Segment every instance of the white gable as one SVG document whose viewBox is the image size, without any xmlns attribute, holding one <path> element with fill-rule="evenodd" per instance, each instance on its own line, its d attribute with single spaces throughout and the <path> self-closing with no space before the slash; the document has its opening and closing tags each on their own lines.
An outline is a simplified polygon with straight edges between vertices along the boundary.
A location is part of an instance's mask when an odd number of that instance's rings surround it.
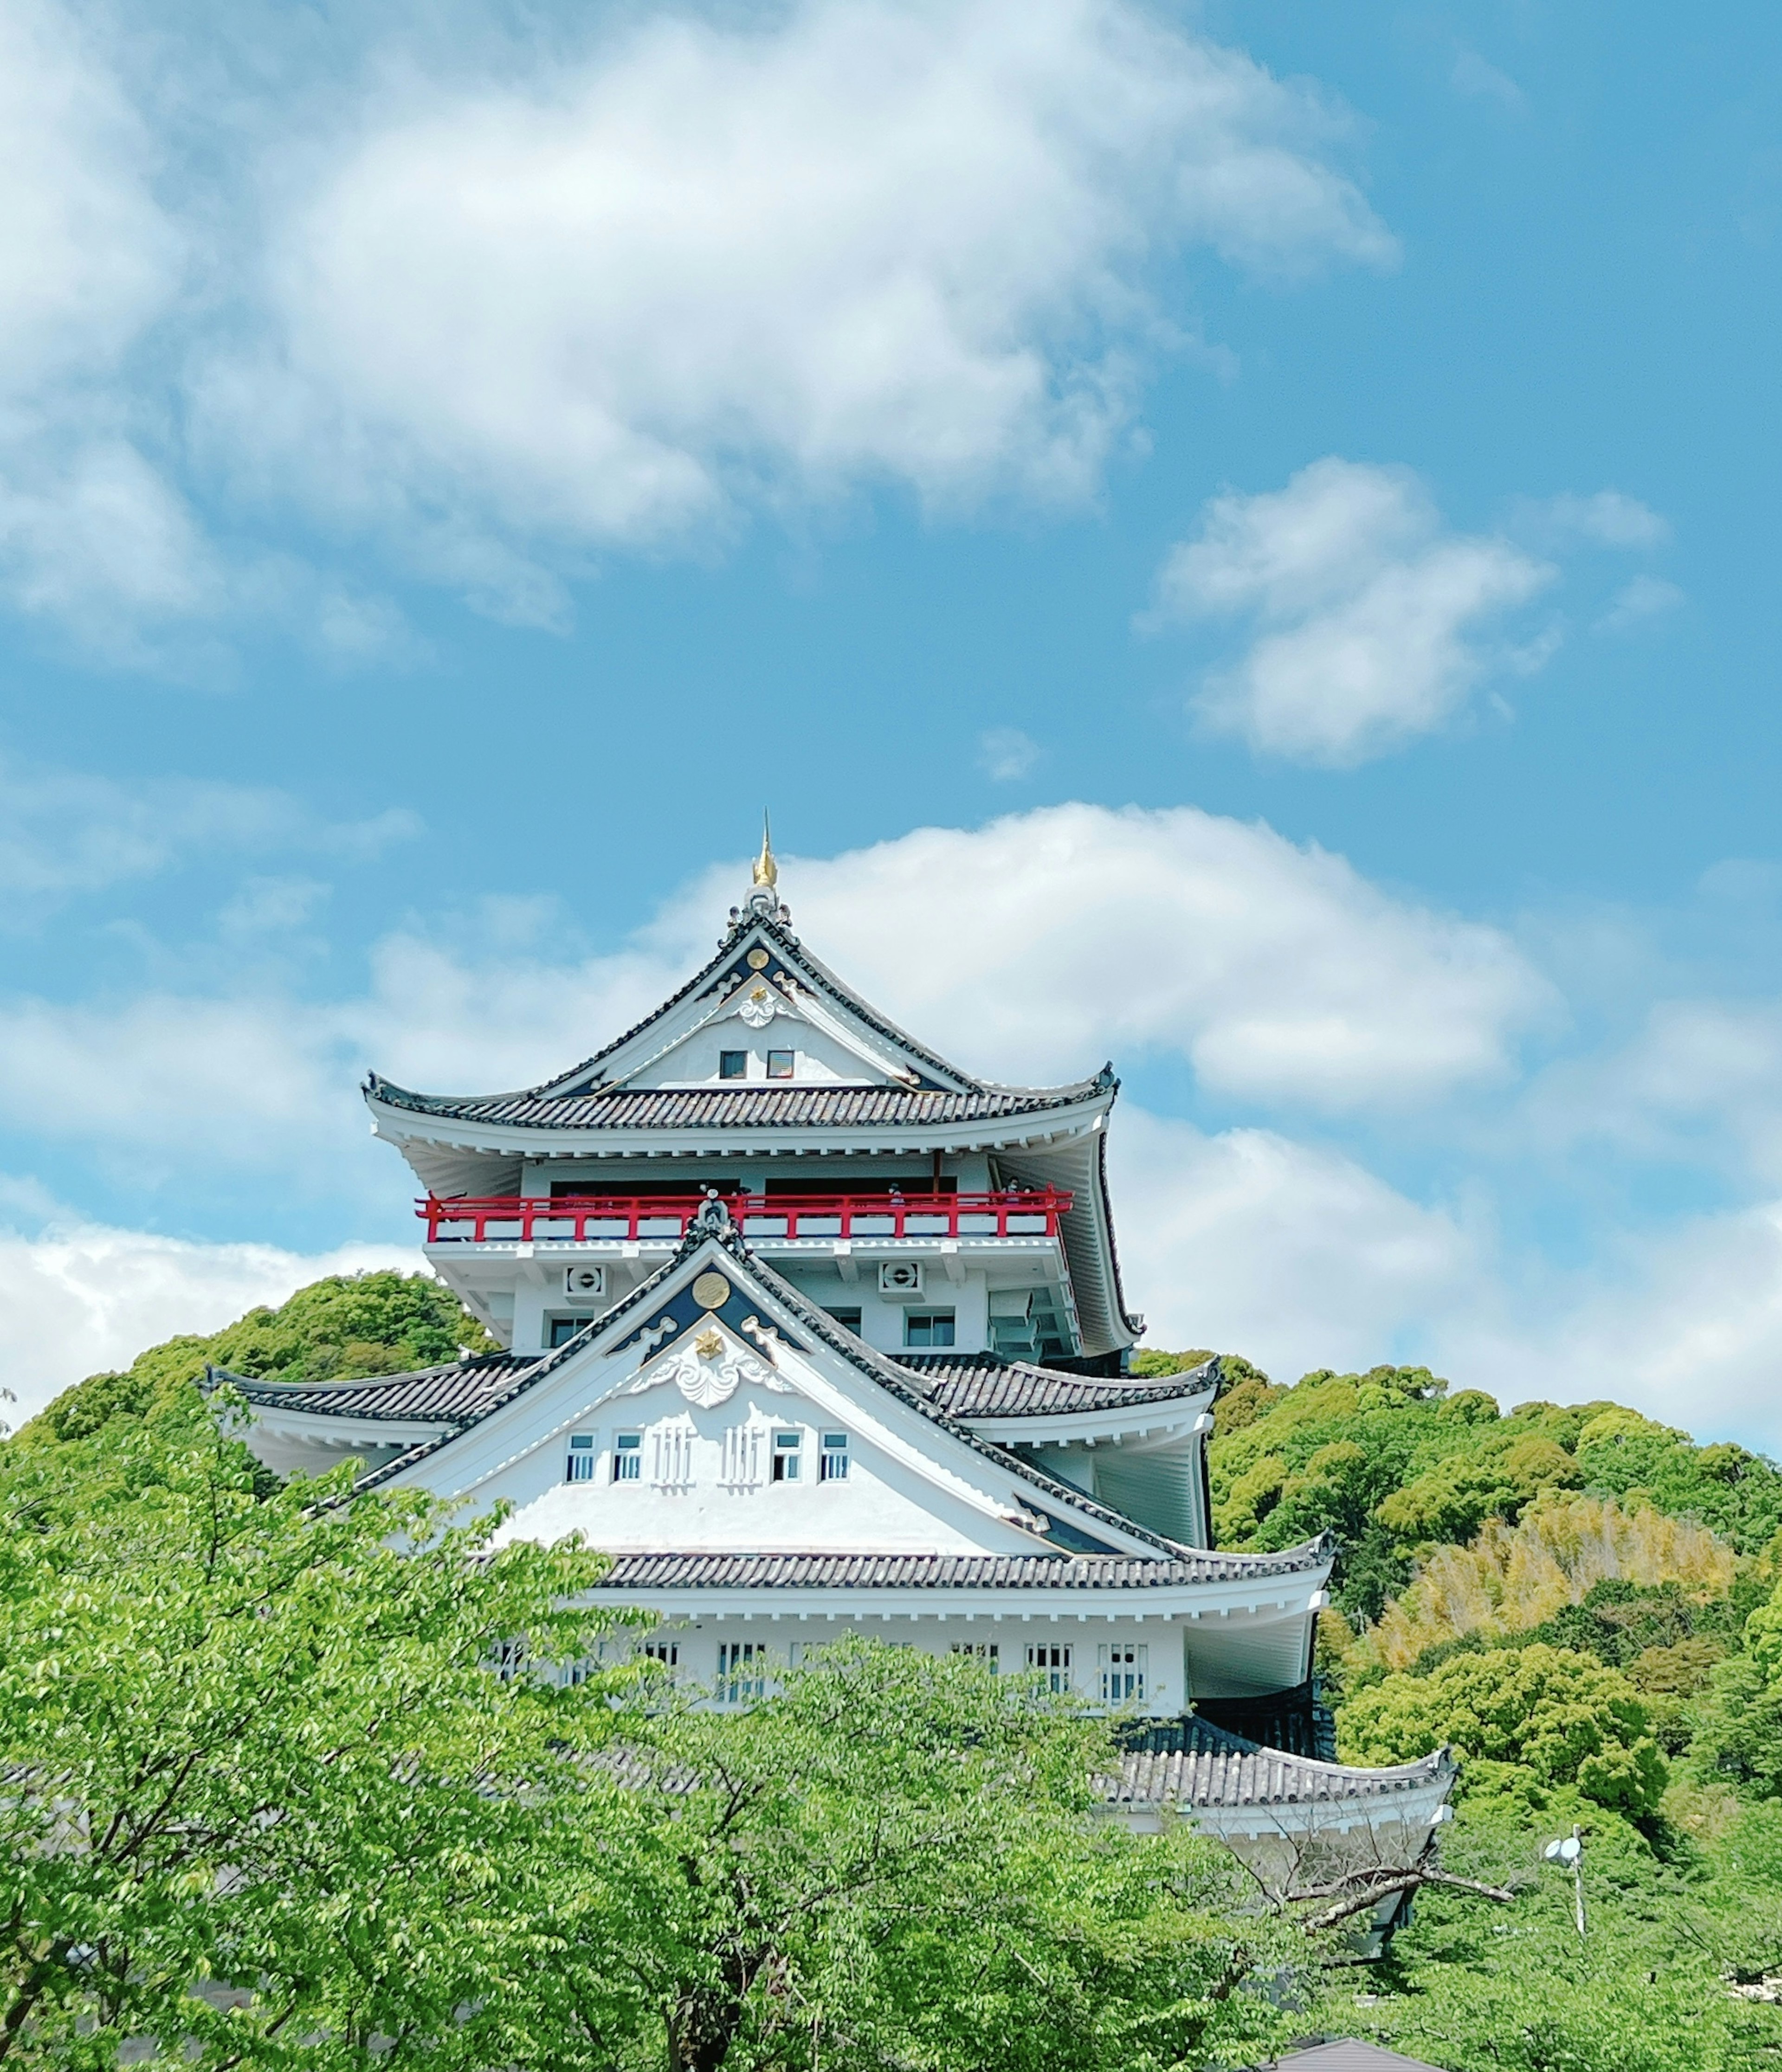
<svg viewBox="0 0 1782 2072">
<path fill-rule="evenodd" d="M 895 1393 L 780 1309 L 722 1246 L 709 1240 L 640 1305 L 628 1301 L 610 1324 L 550 1361 L 507 1404 L 393 1478 L 486 1511 L 501 1500 L 514 1509 L 504 1536 L 550 1540 L 579 1530 L 592 1544 L 615 1552 L 670 1551 L 1029 1553 L 1057 1550 L 1045 1540 L 1045 1514 L 1060 1515 L 1110 1548 L 1154 1554 L 1153 1542 L 1072 1512 L 1071 1505 Z M 846 1472 L 825 1479 L 821 1465 L 826 1440 L 845 1440 Z M 783 1450 L 798 1463 L 776 1479 L 772 1457 Z"/>
</svg>

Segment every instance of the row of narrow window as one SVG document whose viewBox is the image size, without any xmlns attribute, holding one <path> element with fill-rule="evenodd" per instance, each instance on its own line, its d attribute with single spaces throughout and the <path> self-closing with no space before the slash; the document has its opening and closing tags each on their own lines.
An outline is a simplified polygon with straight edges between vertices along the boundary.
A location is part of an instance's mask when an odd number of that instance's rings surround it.
<svg viewBox="0 0 1782 2072">
<path fill-rule="evenodd" d="M 683 1487 L 692 1485 L 692 1433 L 682 1427 L 670 1427 L 656 1433 L 657 1449 L 651 1479 L 660 1486 Z M 759 1450 L 761 1427 L 732 1427 L 726 1433 L 722 1482 L 747 1487 L 760 1482 Z M 804 1434 L 794 1429 L 772 1432 L 768 1478 L 773 1482 L 797 1482 L 803 1479 Z M 615 1435 L 609 1477 L 615 1483 L 644 1480 L 644 1433 L 634 1431 Z M 835 1482 L 848 1479 L 850 1455 L 847 1434 L 825 1432 L 817 1450 L 818 1482 Z M 569 1437 L 565 1479 L 573 1483 L 595 1480 L 599 1451 L 594 1434 L 574 1434 Z"/>
<path fill-rule="evenodd" d="M 718 1673 L 713 1695 L 720 1704 L 743 1704 L 766 1698 L 776 1663 L 768 1642 L 751 1640 L 718 1643 Z M 1113 1642 L 1098 1645 L 1098 1695 L 1101 1704 L 1115 1705 L 1145 1700 L 1148 1669 L 1148 1647 L 1145 1643 Z M 1073 1688 L 1072 1643 L 1039 1642 L 1025 1646 L 1027 1671 L 1040 1674 L 1052 1692 L 1062 1693 Z M 644 1642 L 640 1653 L 673 1677 L 679 1677 L 680 1645 L 677 1639 L 660 1638 Z M 974 1657 L 995 1674 L 1000 1667 L 998 1642 L 953 1642 L 952 1654 Z M 504 1680 L 520 1673 L 526 1664 L 523 1642 L 502 1642 L 495 1666 Z M 592 1661 L 569 1664 L 558 1672 L 558 1681 L 569 1685 L 581 1685 L 599 1664 Z M 792 1667 L 799 1666 L 806 1644 L 792 1642 L 787 1658 Z"/>
</svg>

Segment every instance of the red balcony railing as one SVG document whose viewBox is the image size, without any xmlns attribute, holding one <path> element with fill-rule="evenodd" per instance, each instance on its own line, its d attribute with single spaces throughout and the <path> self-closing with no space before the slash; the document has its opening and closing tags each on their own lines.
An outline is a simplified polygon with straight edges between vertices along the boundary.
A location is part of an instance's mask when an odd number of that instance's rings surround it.
<svg viewBox="0 0 1782 2072">
<path fill-rule="evenodd" d="M 1055 1235 L 1074 1198 L 1069 1192 L 1048 1188 L 977 1194 L 726 1195 L 722 1198 L 745 1235 L 752 1238 L 903 1238 Z M 575 1242 L 680 1237 L 706 1198 L 692 1194 L 684 1197 L 566 1196 L 424 1198 L 416 1212 L 427 1223 L 426 1242 Z"/>
</svg>

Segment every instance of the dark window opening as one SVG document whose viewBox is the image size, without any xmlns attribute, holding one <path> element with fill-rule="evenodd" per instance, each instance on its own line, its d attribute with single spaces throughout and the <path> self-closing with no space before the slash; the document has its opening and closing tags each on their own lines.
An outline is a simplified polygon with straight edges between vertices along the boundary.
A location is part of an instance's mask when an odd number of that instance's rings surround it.
<svg viewBox="0 0 1782 2072">
<path fill-rule="evenodd" d="M 690 1176 L 677 1181 L 648 1180 L 618 1177 L 605 1181 L 593 1177 L 551 1182 L 551 1198 L 554 1202 L 576 1199 L 674 1198 L 685 1199 L 698 1198 L 709 1187 L 727 1197 L 740 1191 L 740 1182 L 735 1177 Z"/>
<path fill-rule="evenodd" d="M 861 1331 L 862 1313 L 859 1307 L 839 1307 L 831 1309 L 829 1312 L 836 1322 L 858 1335 Z"/>
<path fill-rule="evenodd" d="M 565 1345 L 592 1320 L 588 1317 L 554 1316 L 548 1319 L 548 1346 L 555 1349 Z"/>
<path fill-rule="evenodd" d="M 952 1347 L 955 1342 L 955 1314 L 952 1310 L 906 1314 L 904 1344 L 910 1348 Z"/>
<path fill-rule="evenodd" d="M 720 1052 L 719 1064 L 719 1076 L 721 1079 L 739 1079 L 747 1078 L 748 1053 L 745 1051 L 726 1050 Z"/>
</svg>

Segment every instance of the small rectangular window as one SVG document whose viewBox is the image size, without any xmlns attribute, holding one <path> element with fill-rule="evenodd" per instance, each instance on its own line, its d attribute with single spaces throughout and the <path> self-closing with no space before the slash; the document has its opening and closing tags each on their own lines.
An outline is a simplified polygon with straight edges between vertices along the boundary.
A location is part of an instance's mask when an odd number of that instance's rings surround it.
<svg viewBox="0 0 1782 2072">
<path fill-rule="evenodd" d="M 955 1342 L 955 1314 L 952 1310 L 906 1313 L 904 1342 L 908 1348 L 952 1347 Z"/>
<path fill-rule="evenodd" d="M 594 1437 L 591 1434 L 575 1434 L 569 1438 L 566 1478 L 571 1482 L 586 1482 L 594 1478 L 596 1454 Z"/>
<path fill-rule="evenodd" d="M 673 1678 L 678 1671 L 678 1641 L 671 1639 L 656 1639 L 644 1642 L 641 1650 L 642 1658 L 655 1664 Z"/>
<path fill-rule="evenodd" d="M 792 1079 L 794 1075 L 796 1053 L 791 1050 L 770 1050 L 767 1054 L 766 1076 L 770 1079 Z"/>
<path fill-rule="evenodd" d="M 636 1433 L 619 1433 L 615 1437 L 611 1478 L 615 1482 L 640 1480 L 642 1449 L 642 1434 Z"/>
<path fill-rule="evenodd" d="M 1065 1692 L 1071 1688 L 1072 1649 L 1069 1644 L 1052 1642 L 1028 1645 L 1026 1654 L 1028 1671 L 1041 1673 L 1052 1692 Z"/>
<path fill-rule="evenodd" d="M 957 1642 L 952 1643 L 950 1651 L 954 1655 L 969 1656 L 983 1663 L 993 1675 L 999 1672 L 999 1642 L 992 1641 L 975 1642 Z"/>
<path fill-rule="evenodd" d="M 781 1431 L 775 1433 L 772 1456 L 772 1478 L 775 1482 L 795 1482 L 800 1479 L 801 1433 Z"/>
<path fill-rule="evenodd" d="M 1100 1648 L 1100 1692 L 1101 1702 L 1113 1705 L 1145 1699 L 1148 1648 L 1144 1644 L 1103 1644 Z"/>
<path fill-rule="evenodd" d="M 831 1309 L 829 1313 L 836 1322 L 856 1334 L 859 1334 L 862 1326 L 862 1312 L 859 1307 L 840 1307 Z"/>
<path fill-rule="evenodd" d="M 726 1050 L 720 1052 L 719 1066 L 720 1079 L 742 1079 L 746 1078 L 748 1054 L 744 1050 Z"/>
<path fill-rule="evenodd" d="M 716 1698 L 722 1705 L 751 1703 L 766 1696 L 767 1646 L 765 1642 L 750 1642 L 718 1644 Z"/>
<path fill-rule="evenodd" d="M 820 1482 L 836 1482 L 847 1479 L 849 1470 L 848 1438 L 846 1433 L 825 1433 L 823 1437 L 820 1462 Z"/>
<path fill-rule="evenodd" d="M 591 1319 L 586 1317 L 554 1316 L 548 1319 L 547 1337 L 549 1348 L 555 1349 L 564 1345 L 586 1327 Z"/>
</svg>

